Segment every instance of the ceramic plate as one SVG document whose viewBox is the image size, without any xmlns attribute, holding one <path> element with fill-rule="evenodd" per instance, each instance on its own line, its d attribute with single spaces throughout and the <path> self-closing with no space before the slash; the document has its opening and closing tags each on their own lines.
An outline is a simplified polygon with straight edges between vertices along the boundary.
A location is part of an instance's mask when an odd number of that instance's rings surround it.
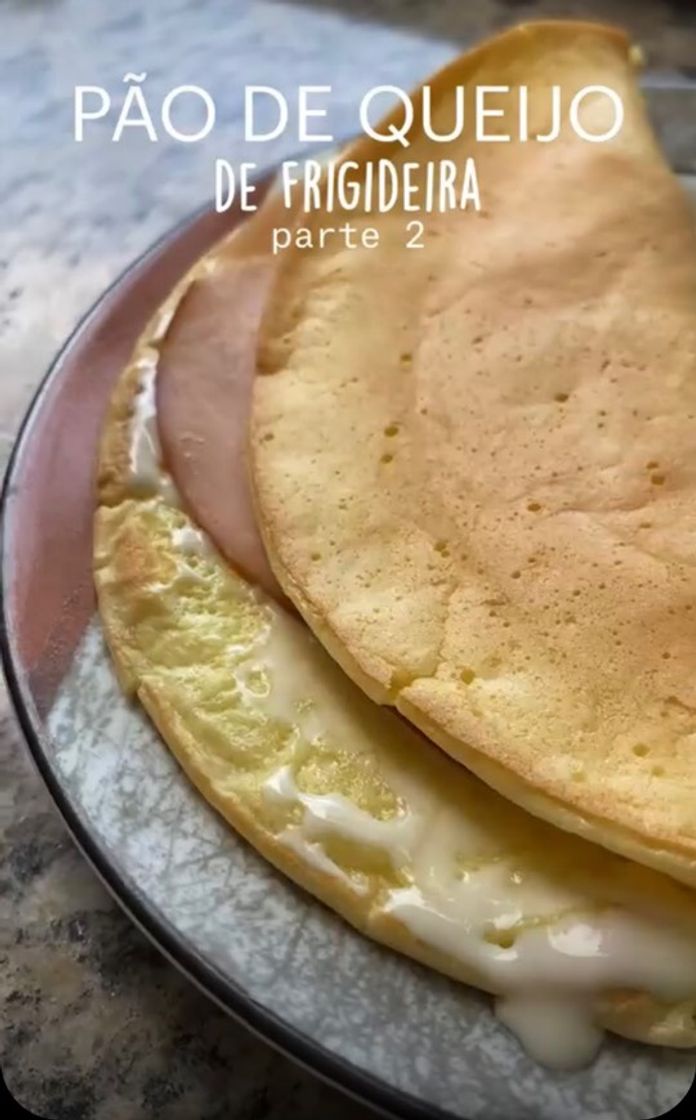
<svg viewBox="0 0 696 1120">
<path fill-rule="evenodd" d="M 192 261 L 241 218 L 199 213 L 151 250 L 108 291 L 77 330 L 49 372 L 26 417 L 6 478 L 2 548 L 3 655 L 12 697 L 32 755 L 74 837 L 114 895 L 153 941 L 215 1000 L 282 1049 L 337 1084 L 395 1116 L 489 1120 L 642 1120 L 662 1114 L 684 1097 L 695 1071 L 693 1054 L 648 1048 L 611 1038 L 591 1068 L 570 1074 L 550 1073 L 535 1065 L 493 1017 L 488 999 L 369 942 L 273 870 L 219 819 L 189 784 L 146 718 L 120 694 L 96 617 L 90 565 L 93 471 L 98 437 L 110 392 L 144 323 Z"/>
</svg>

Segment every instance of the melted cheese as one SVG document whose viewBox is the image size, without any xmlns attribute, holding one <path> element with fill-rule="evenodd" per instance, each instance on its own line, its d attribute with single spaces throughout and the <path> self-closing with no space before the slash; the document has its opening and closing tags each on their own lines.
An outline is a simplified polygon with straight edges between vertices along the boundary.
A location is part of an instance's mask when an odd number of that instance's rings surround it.
<svg viewBox="0 0 696 1120">
<path fill-rule="evenodd" d="M 263 787 L 267 800 L 300 809 L 299 822 L 291 829 L 294 849 L 332 874 L 345 877 L 343 869 L 332 863 L 322 844 L 334 839 L 380 849 L 394 868 L 406 872 L 410 884 L 387 892 L 381 911 L 398 919 L 420 940 L 486 978 L 489 988 L 503 993 L 496 1006 L 502 1021 L 519 1036 L 528 1051 L 546 1065 L 564 1067 L 584 1064 L 598 1049 L 603 1034 L 593 1023 L 594 1002 L 601 993 L 614 989 L 644 990 L 661 1000 L 676 1001 L 688 997 L 688 978 L 696 976 L 696 946 L 689 936 L 617 907 L 597 908 L 596 900 L 534 873 L 511 869 L 508 860 L 492 861 L 462 872 L 458 856 L 480 843 L 480 829 L 423 783 L 409 778 L 409 767 L 386 766 L 388 782 L 399 799 L 400 810 L 390 818 L 378 819 L 339 794 L 308 794 L 298 787 L 292 764 L 280 767 L 269 776 Z M 298 763 L 304 756 L 307 744 L 321 735 L 331 742 L 349 741 L 353 750 L 366 750 L 343 689 L 335 690 L 334 668 L 309 632 L 284 612 L 268 603 L 269 625 L 260 643 L 236 672 L 242 688 L 248 671 L 268 682 L 267 692 L 256 692 L 256 701 L 271 718 L 287 723 L 294 733 Z"/>
<path fill-rule="evenodd" d="M 155 383 L 157 366 L 157 352 L 153 349 L 145 352 L 139 362 L 140 373 L 138 386 L 133 402 L 129 463 L 131 484 L 136 492 L 151 494 L 161 494 L 171 505 L 178 505 L 179 501 L 173 482 L 162 466 L 161 450 L 157 426 Z"/>
</svg>

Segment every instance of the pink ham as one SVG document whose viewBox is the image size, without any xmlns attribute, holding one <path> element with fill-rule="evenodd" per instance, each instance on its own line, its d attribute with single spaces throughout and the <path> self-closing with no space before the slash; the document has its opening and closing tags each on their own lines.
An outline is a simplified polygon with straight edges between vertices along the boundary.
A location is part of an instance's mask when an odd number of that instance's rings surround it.
<svg viewBox="0 0 696 1120">
<path fill-rule="evenodd" d="M 223 261 L 213 274 L 195 281 L 183 298 L 161 347 L 156 384 L 158 425 L 164 460 L 187 508 L 201 528 L 209 534 L 218 549 L 233 566 L 276 598 L 283 596 L 269 566 L 256 526 L 252 507 L 245 460 L 246 435 L 254 368 L 256 332 L 272 270 L 270 257 L 252 257 Z"/>
</svg>

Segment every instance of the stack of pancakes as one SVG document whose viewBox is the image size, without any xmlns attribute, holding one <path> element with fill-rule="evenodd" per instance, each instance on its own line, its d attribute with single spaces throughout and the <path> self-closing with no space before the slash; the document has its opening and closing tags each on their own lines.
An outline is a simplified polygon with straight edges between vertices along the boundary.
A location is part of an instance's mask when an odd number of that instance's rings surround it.
<svg viewBox="0 0 696 1120">
<path fill-rule="evenodd" d="M 428 83 L 443 133 L 458 85 L 528 87 L 530 136 L 549 131 L 550 90 L 608 86 L 621 95 L 626 118 L 618 135 L 602 145 L 585 141 L 565 124 L 554 144 L 519 141 L 507 107 L 493 125 L 511 141 L 476 145 L 471 132 L 436 145 L 414 120 L 407 147 L 362 138 L 337 158 L 355 161 L 357 178 L 377 159 L 415 162 L 476 156 L 485 209 L 424 214 L 423 249 L 407 251 L 404 210 L 330 216 L 380 230 L 378 249 L 349 249 L 339 243 L 270 255 L 271 230 L 289 219 L 280 195 L 271 191 L 258 213 L 191 270 L 145 333 L 113 396 L 101 447 L 95 532 L 95 576 L 104 628 L 124 690 L 139 699 L 201 794 L 268 859 L 367 934 L 497 997 L 499 1015 L 543 1062 L 564 1067 L 591 1059 L 606 1028 L 650 1043 L 696 1045 L 696 782 L 690 751 L 696 748 L 696 228 L 691 208 L 656 145 L 636 83 L 631 46 L 621 33 L 600 26 L 560 22 L 517 27 L 458 59 Z M 321 209 L 294 218 L 316 230 L 328 221 Z M 599 133 L 607 103 L 598 92 L 590 110 Z"/>
</svg>

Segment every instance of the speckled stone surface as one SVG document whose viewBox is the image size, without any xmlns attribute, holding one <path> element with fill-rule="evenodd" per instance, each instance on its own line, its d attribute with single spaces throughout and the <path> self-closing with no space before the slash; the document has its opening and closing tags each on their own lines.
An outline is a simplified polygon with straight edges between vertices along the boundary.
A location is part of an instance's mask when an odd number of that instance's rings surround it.
<svg viewBox="0 0 696 1120">
<path fill-rule="evenodd" d="M 245 83 L 270 83 L 291 92 L 300 83 L 333 84 L 331 123 L 337 137 L 353 130 L 356 99 L 376 81 L 409 85 L 465 43 L 511 20 L 546 13 L 602 16 L 629 26 L 646 47 L 652 66 L 687 76 L 696 72 L 696 12 L 689 0 L 596 0 L 582 3 L 438 0 L 303 0 L 297 3 L 236 0 L 121 0 L 117 5 L 75 0 L 0 0 L 0 119 L 3 128 L 0 186 L 0 450 L 3 464 L 33 390 L 60 342 L 104 287 L 159 235 L 212 193 L 211 166 L 216 155 L 268 163 L 298 148 L 293 134 L 250 151 L 241 138 L 241 90 Z M 29 761 L 4 693 L 0 698 L 0 993 L 3 1005 L 0 1063 L 15 1097 L 48 1120 L 170 1120 L 354 1118 L 369 1114 L 279 1056 L 211 1005 L 157 953 L 114 905 L 70 841 Z M 147 71 L 146 90 L 154 105 L 171 86 L 191 81 L 208 87 L 219 106 L 216 136 L 200 145 L 154 144 L 133 131 L 118 145 L 110 142 L 110 128 L 95 127 L 81 146 L 72 143 L 72 87 L 77 82 L 102 85 L 119 97 L 127 70 Z M 688 159 L 693 106 L 672 93 L 667 112 L 675 144 Z"/>
</svg>

